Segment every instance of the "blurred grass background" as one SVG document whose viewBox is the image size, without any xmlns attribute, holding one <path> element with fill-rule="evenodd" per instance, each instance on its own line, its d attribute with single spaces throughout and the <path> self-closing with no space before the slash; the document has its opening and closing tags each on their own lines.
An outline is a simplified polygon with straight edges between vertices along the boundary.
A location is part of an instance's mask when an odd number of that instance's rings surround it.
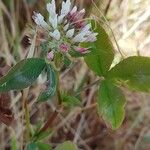
<svg viewBox="0 0 150 150">
<path fill-rule="evenodd" d="M 54 147 L 58 144 L 66 140 L 71 140 L 78 145 L 79 149 L 90 150 L 150 150 L 150 94 L 138 93 L 134 91 L 130 91 L 123 86 L 123 90 L 127 97 L 126 117 L 122 126 L 117 131 L 113 131 L 107 127 L 101 118 L 97 115 L 96 110 L 92 106 L 95 100 L 97 86 L 94 86 L 82 93 L 83 104 L 86 100 L 89 102 L 88 109 L 82 113 L 80 113 L 79 109 L 75 108 L 67 115 L 68 110 L 64 113 L 61 114 L 54 124 L 55 127 L 58 123 L 62 123 L 62 120 L 66 122 L 63 126 L 57 127 L 57 132 L 49 139 L 45 141 L 49 143 Z M 102 14 L 104 14 L 108 21 L 110 26 L 114 33 L 122 53 L 126 57 L 134 55 L 150 56 L 150 0 L 79 0 L 74 0 L 73 2 L 77 4 L 81 8 L 85 7 L 87 11 L 87 15 L 95 15 L 100 18 L 104 24 L 109 24 L 102 19 Z M 21 59 L 25 58 L 28 51 L 35 32 L 35 25 L 32 19 L 33 11 L 38 11 L 47 16 L 47 13 L 45 7 L 48 0 L 0 0 L 0 73 L 5 70 L 7 66 L 12 66 Z M 13 149 L 17 144 L 17 149 L 20 150 L 23 144 L 23 133 L 25 125 L 22 116 L 23 111 L 22 108 L 22 96 L 20 92 L 10 92 L 6 99 L 11 99 L 10 107 L 13 111 L 15 118 L 15 126 L 9 127 L 1 123 L 0 126 L 0 150 L 6 150 Z M 74 90 L 91 83 L 97 79 L 88 69 L 81 59 L 76 62 L 73 69 L 64 70 L 61 75 L 62 88 L 69 90 Z M 41 88 L 42 78 L 38 78 L 39 86 L 33 86 L 30 91 L 29 96 L 29 103 L 31 119 L 31 123 L 35 125 L 39 122 L 45 121 L 51 112 L 55 109 L 55 105 L 52 103 L 48 103 L 40 105 L 35 104 L 36 98 Z M 116 55 L 115 64 L 119 61 L 121 57 L 116 47 Z M 56 0 L 59 9 L 61 0 Z M 4 95 L 0 96 L 0 100 L 6 98 Z M 108 27 L 105 29 L 112 35 Z M 112 40 L 114 43 L 114 47 L 116 44 L 112 36 Z"/>
</svg>

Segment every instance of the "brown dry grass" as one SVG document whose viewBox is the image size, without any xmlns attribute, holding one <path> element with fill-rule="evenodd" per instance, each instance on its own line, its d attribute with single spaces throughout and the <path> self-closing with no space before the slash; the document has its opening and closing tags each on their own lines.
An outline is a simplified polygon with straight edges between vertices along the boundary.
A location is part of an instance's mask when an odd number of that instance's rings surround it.
<svg viewBox="0 0 150 150">
<path fill-rule="evenodd" d="M 75 108 L 67 115 L 68 110 L 64 113 L 60 114 L 55 121 L 54 125 L 57 131 L 48 141 L 54 146 L 66 140 L 71 140 L 78 145 L 79 149 L 92 150 L 150 150 L 150 116 L 149 118 L 150 108 L 149 94 L 132 92 L 125 88 L 123 88 L 124 92 L 127 96 L 126 117 L 121 128 L 116 131 L 113 131 L 107 127 L 101 118 L 97 114 L 93 104 L 95 100 L 97 86 L 94 86 L 82 93 L 83 103 L 87 102 L 85 106 L 85 110 L 81 113 L 80 108 Z M 111 27 L 114 33 L 124 57 L 127 57 L 131 55 L 139 55 L 150 56 L 150 0 L 111 0 L 108 8 L 108 1 L 101 2 L 97 0 L 100 13 L 94 8 L 92 12 L 99 17 L 101 12 L 105 13 Z M 30 47 L 30 46 L 27 36 L 33 37 L 33 30 L 28 26 L 34 22 L 32 22 L 31 18 L 33 10 L 39 10 L 45 12 L 45 0 L 38 0 L 38 4 L 31 1 L 27 4 L 27 0 L 15 0 L 10 2 L 9 0 L 0 0 L 0 36 L 1 34 L 0 43 L 0 67 L 6 66 L 6 64 L 10 66 L 16 64 L 16 62 L 25 57 Z M 3 124 L 0 125 L 0 150 L 10 149 L 11 139 L 16 138 L 18 147 L 23 146 L 23 137 L 22 137 L 25 126 L 24 120 L 22 118 L 23 113 L 22 106 L 22 96 L 20 92 L 10 92 L 11 100 L 11 108 L 14 113 L 16 122 L 12 129 Z M 61 77 L 62 87 L 69 90 L 77 89 L 82 80 L 85 79 L 85 85 L 91 83 L 96 80 L 96 77 L 89 71 L 81 59 L 80 61 L 77 61 L 73 69 L 62 72 Z M 28 96 L 31 119 L 31 124 L 36 125 L 38 121 L 44 121 L 55 108 L 54 104 L 50 102 L 40 105 L 35 104 L 36 98 L 40 90 L 40 86 L 33 86 L 30 91 Z M 77 1 L 81 6 L 84 5 L 88 8 L 94 5 L 88 1 Z M 116 49 L 116 55 L 115 64 L 120 60 L 120 54 Z M 42 79 L 39 77 L 38 83 L 42 84 Z M 106 13 L 106 8 L 108 9 Z"/>
</svg>

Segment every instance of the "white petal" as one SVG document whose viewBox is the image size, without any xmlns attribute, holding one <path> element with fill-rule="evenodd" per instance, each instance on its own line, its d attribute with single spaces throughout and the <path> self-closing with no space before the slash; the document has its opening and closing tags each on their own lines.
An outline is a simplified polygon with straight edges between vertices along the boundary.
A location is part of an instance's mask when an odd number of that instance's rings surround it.
<svg viewBox="0 0 150 150">
<path fill-rule="evenodd" d="M 64 31 L 67 31 L 69 27 L 69 23 L 64 26 Z"/>
<path fill-rule="evenodd" d="M 65 16 L 66 15 L 61 15 L 59 16 L 58 17 L 58 22 L 59 24 L 62 23 Z"/>
<path fill-rule="evenodd" d="M 67 19 L 64 21 L 64 25 L 65 24 L 68 22 Z"/>
<path fill-rule="evenodd" d="M 56 15 L 53 17 L 50 16 L 49 18 L 49 22 L 50 22 L 52 27 L 55 29 L 56 29 L 58 24 L 57 15 Z"/>
<path fill-rule="evenodd" d="M 73 41 L 77 42 L 81 42 L 82 40 L 82 42 L 86 40 L 87 38 L 86 39 L 87 36 L 90 37 L 89 34 L 90 36 L 92 32 L 89 30 L 91 28 L 91 24 L 87 24 L 81 31 L 81 32 L 74 37 Z"/>
<path fill-rule="evenodd" d="M 55 0 L 52 0 L 52 2 L 47 4 L 47 10 L 49 13 L 49 20 L 53 28 L 56 29 L 57 27 L 58 21 L 57 20 L 56 7 Z"/>
<path fill-rule="evenodd" d="M 90 31 L 82 31 L 76 36 L 82 36 L 82 37 L 86 36 L 89 32 Z"/>
<path fill-rule="evenodd" d="M 68 38 L 72 38 L 74 34 L 75 30 L 73 29 L 71 29 L 67 31 L 66 35 Z"/>
<path fill-rule="evenodd" d="M 70 12 L 71 4 L 70 0 L 67 0 L 65 3 L 63 0 L 62 4 L 61 15 L 65 15 L 65 16 Z"/>
<path fill-rule="evenodd" d="M 73 38 L 74 43 L 75 42 L 82 42 L 86 40 L 86 38 L 84 38 L 84 34 L 81 34 L 81 33 L 77 35 Z"/>
<path fill-rule="evenodd" d="M 97 37 L 95 37 L 99 34 L 97 33 L 93 33 L 91 34 L 87 37 L 86 42 L 93 42 L 97 40 Z"/>
<path fill-rule="evenodd" d="M 83 32 L 87 31 L 91 28 L 91 24 L 87 24 L 82 30 Z"/>
<path fill-rule="evenodd" d="M 44 21 L 44 17 L 39 13 L 34 13 L 34 14 L 33 18 L 36 24 L 44 28 L 47 28 L 48 26 L 48 24 Z"/>
<path fill-rule="evenodd" d="M 91 35 L 93 32 L 92 31 L 88 31 L 86 35 L 87 36 Z"/>
<path fill-rule="evenodd" d="M 92 32 L 88 30 L 91 28 L 91 24 L 87 24 L 81 31 L 75 38 L 78 37 L 83 37 L 84 39 L 84 37 L 89 35 L 89 34 Z"/>
<path fill-rule="evenodd" d="M 52 17 L 56 15 L 56 7 L 55 0 L 52 0 L 52 2 L 47 4 L 47 10 L 50 14 L 51 18 Z"/>
<path fill-rule="evenodd" d="M 56 29 L 54 32 L 50 32 L 50 36 L 56 39 L 57 40 L 59 40 L 61 35 L 60 36 L 60 32 Z"/>
<path fill-rule="evenodd" d="M 71 15 L 77 11 L 77 6 L 74 6 L 70 13 Z"/>
<path fill-rule="evenodd" d="M 79 41 L 81 42 L 85 42 L 86 40 L 86 38 L 83 38 Z"/>
</svg>

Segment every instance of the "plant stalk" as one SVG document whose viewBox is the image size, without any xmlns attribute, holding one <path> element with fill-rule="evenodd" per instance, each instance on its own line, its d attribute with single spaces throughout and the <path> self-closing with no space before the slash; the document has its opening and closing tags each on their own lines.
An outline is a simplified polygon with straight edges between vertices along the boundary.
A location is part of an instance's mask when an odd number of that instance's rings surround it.
<svg viewBox="0 0 150 150">
<path fill-rule="evenodd" d="M 57 72 L 57 87 L 56 91 L 57 93 L 58 105 L 61 106 L 62 104 L 62 100 L 60 90 L 59 84 L 60 85 L 59 72 Z"/>
<path fill-rule="evenodd" d="M 52 127 L 52 125 L 55 120 L 56 119 L 59 112 L 55 110 L 54 112 L 49 118 L 42 128 L 39 133 L 43 132 Z"/>
</svg>

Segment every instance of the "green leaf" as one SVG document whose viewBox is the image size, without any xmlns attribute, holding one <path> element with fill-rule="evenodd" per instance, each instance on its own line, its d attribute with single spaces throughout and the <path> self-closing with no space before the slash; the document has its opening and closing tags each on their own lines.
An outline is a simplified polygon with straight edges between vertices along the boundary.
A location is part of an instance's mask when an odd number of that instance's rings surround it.
<svg viewBox="0 0 150 150">
<path fill-rule="evenodd" d="M 94 71 L 97 75 L 101 76 L 105 76 L 105 75 L 109 69 L 111 65 L 114 58 L 114 49 L 108 35 L 102 26 L 99 26 L 101 25 L 97 23 L 96 30 L 93 31 L 98 33 L 97 37 L 97 41 L 96 41 L 92 43 L 83 43 L 81 46 L 88 48 L 91 52 L 88 55 L 84 57 L 85 59 L 85 61 L 89 68 Z M 94 30 L 94 23 L 92 23 L 93 27 Z"/>
<path fill-rule="evenodd" d="M 51 146 L 48 144 L 43 143 L 39 142 L 35 142 L 37 143 L 31 142 L 33 143 L 29 143 L 27 146 L 27 150 L 52 150 Z"/>
<path fill-rule="evenodd" d="M 57 79 L 55 70 L 49 65 L 47 64 L 46 68 L 47 66 L 47 73 L 48 79 L 49 81 L 47 82 L 50 82 L 48 87 L 47 90 L 46 90 L 40 94 L 38 98 L 38 102 L 44 102 L 48 100 L 55 95 L 57 84 Z"/>
<path fill-rule="evenodd" d="M 36 143 L 36 144 L 39 150 L 52 150 L 51 146 L 48 144 L 43 143 L 39 142 Z"/>
<path fill-rule="evenodd" d="M 37 146 L 36 143 L 29 143 L 27 146 L 27 150 L 37 150 Z"/>
<path fill-rule="evenodd" d="M 111 125 L 112 129 L 116 129 L 119 128 L 123 121 L 125 113 L 124 109 L 125 103 L 125 98 L 120 89 L 114 85 L 114 84 L 109 81 L 102 81 L 102 82 L 99 89 L 98 96 L 98 108 L 99 112 L 102 116 L 103 119 Z"/>
<path fill-rule="evenodd" d="M 17 146 L 17 142 L 16 137 L 12 137 L 11 142 L 11 150 L 17 150 L 18 149 Z"/>
<path fill-rule="evenodd" d="M 0 92 L 6 92 L 12 90 L 21 90 L 28 87 L 32 85 L 33 83 L 38 77 L 41 73 L 45 66 L 46 65 L 44 60 L 39 58 L 28 58 L 30 59 L 25 59 L 16 64 L 8 73 L 8 74 L 0 79 Z"/>
<path fill-rule="evenodd" d="M 62 144 L 58 145 L 55 149 L 56 150 L 77 150 L 76 144 L 75 146 L 72 142 L 69 141 L 67 141 Z"/>
<path fill-rule="evenodd" d="M 129 57 L 126 59 L 125 59 L 122 61 L 109 71 L 107 76 L 110 80 L 111 78 L 114 79 L 116 81 L 122 81 L 128 85 L 130 87 L 136 90 L 139 90 L 147 92 L 150 91 L 150 58 L 148 57 L 136 56 L 132 56 L 134 57 Z"/>
<path fill-rule="evenodd" d="M 52 131 L 50 128 L 49 130 L 41 132 L 38 131 L 40 130 L 36 131 L 36 132 L 34 136 L 33 137 L 33 141 L 39 141 L 49 137 L 51 135 Z"/>
<path fill-rule="evenodd" d="M 64 92 L 62 93 L 61 94 L 61 98 L 63 102 L 63 105 L 71 107 L 80 106 L 81 106 L 81 101 L 75 97 L 71 96 Z"/>
</svg>

